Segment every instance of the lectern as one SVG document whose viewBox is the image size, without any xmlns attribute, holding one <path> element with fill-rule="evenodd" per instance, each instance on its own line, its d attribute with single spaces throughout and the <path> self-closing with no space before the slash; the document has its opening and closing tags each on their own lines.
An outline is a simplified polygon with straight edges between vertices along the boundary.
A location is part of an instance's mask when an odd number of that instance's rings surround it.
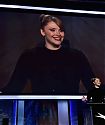
<svg viewBox="0 0 105 125">
<path fill-rule="evenodd" d="M 88 102 L 87 104 L 91 107 L 92 111 L 93 121 L 93 125 L 105 125 L 105 103 L 98 103 Z"/>
</svg>

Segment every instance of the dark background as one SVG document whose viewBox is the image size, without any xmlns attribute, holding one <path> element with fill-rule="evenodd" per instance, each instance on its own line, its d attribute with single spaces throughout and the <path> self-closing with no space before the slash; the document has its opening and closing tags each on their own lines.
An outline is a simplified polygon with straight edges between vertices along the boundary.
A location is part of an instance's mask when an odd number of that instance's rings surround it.
<svg viewBox="0 0 105 125">
<path fill-rule="evenodd" d="M 42 38 L 40 34 L 40 30 L 39 28 L 40 26 L 39 17 L 41 13 L 37 13 L 37 11 L 33 13 L 26 11 L 22 12 L 14 11 L 2 11 L 4 10 L 0 11 L 0 88 L 5 87 L 8 82 L 14 70 L 16 63 L 19 58 L 19 57 L 24 50 L 36 46 L 42 42 Z M 93 70 L 97 77 L 99 77 L 104 84 L 105 82 L 105 32 L 104 33 L 105 25 L 105 20 L 104 18 L 99 16 L 95 17 L 91 15 L 92 16 L 88 16 L 78 15 L 80 16 L 62 13 L 61 15 L 61 13 L 56 15 L 62 19 L 66 30 L 65 39 L 69 40 L 70 46 L 71 47 L 75 48 L 82 51 L 85 54 L 88 59 Z"/>
</svg>

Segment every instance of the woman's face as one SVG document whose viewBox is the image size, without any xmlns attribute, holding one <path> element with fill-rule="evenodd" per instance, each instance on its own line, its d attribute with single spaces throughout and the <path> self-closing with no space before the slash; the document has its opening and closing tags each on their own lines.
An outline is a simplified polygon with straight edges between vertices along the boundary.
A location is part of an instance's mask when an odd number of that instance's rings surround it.
<svg viewBox="0 0 105 125">
<path fill-rule="evenodd" d="M 94 82 L 95 86 L 99 87 L 101 84 L 101 82 L 99 78 L 96 78 Z"/>
<path fill-rule="evenodd" d="M 46 45 L 49 49 L 54 49 L 55 47 L 55 49 L 60 47 L 62 42 L 64 38 L 64 31 L 61 31 L 60 27 L 54 22 L 52 21 L 48 23 L 44 28 L 45 29 L 41 29 L 41 33 L 43 37 L 44 36 L 45 37 L 45 41 Z"/>
</svg>

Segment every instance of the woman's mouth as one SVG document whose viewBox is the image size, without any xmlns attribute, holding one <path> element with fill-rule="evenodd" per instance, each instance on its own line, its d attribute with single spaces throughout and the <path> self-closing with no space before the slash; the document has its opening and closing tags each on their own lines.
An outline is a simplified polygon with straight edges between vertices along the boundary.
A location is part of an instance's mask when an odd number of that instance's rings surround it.
<svg viewBox="0 0 105 125">
<path fill-rule="evenodd" d="M 55 40 L 60 41 L 62 39 L 58 37 L 53 37 Z"/>
</svg>

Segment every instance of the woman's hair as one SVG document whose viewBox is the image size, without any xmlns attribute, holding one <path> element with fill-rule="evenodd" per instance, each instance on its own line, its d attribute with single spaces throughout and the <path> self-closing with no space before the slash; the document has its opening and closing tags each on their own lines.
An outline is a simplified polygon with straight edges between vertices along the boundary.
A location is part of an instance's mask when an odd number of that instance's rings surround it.
<svg viewBox="0 0 105 125">
<path fill-rule="evenodd" d="M 41 27 L 39 28 L 43 29 L 44 29 L 44 28 L 49 22 L 53 21 L 54 22 L 60 27 L 61 31 L 64 31 L 64 27 L 62 21 L 57 17 L 50 15 L 41 14 L 40 16 L 40 20 L 41 24 L 40 25 Z"/>
<path fill-rule="evenodd" d="M 91 81 L 93 84 L 97 78 L 98 79 L 101 80 L 97 77 L 94 78 L 92 78 Z"/>
<path fill-rule="evenodd" d="M 97 78 L 91 78 L 91 82 L 93 83 L 96 79 Z"/>
</svg>

